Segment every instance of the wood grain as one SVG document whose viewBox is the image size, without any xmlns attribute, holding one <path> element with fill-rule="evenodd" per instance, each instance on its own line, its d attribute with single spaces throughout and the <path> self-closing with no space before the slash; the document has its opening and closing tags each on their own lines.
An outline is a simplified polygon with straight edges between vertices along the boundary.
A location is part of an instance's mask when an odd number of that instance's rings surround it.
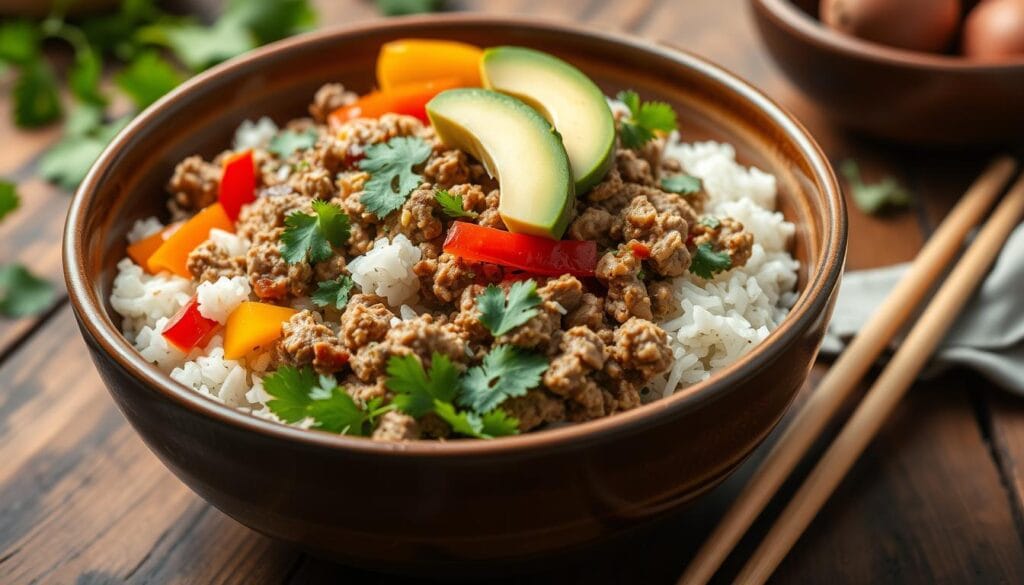
<svg viewBox="0 0 1024 585">
<path fill-rule="evenodd" d="M 88 360 L 69 309 L 61 304 L 41 318 L 0 322 L 0 556 L 0 583 L 414 583 L 418 580 L 369 573 L 310 558 L 240 526 L 196 497 L 154 458 L 116 410 Z M 1024 582 L 1024 550 L 1020 532 L 1024 495 L 1024 402 L 1007 396 L 969 372 L 955 372 L 918 384 L 776 574 L 776 583 Z M 587 23 L 600 28 L 630 32 L 700 53 L 747 78 L 796 114 L 818 139 L 834 161 L 856 158 L 867 176 L 897 175 L 917 193 L 912 211 L 880 218 L 860 214 L 851 206 L 850 268 L 877 266 L 912 258 L 931 229 L 987 159 L 989 153 L 926 153 L 878 144 L 836 129 L 793 89 L 760 49 L 743 0 L 642 0 L 634 3 L 605 0 L 469 0 L 451 3 L 454 8 L 525 14 Z M 574 556 L 553 559 L 523 575 L 495 575 L 494 583 L 671 583 L 750 471 L 747 465 L 697 505 L 664 522 Z M 24 207 L 0 226 L 0 261 L 22 260 L 61 287 L 59 245 L 67 195 L 32 178 L 32 162 L 59 131 L 19 133 L 0 115 L 0 137 L 7 139 L 0 155 L 0 173 L 20 179 Z M 318 0 L 323 24 L 342 23 L 376 17 L 372 2 L 363 0 Z M 748 538 L 726 565 L 719 580 L 726 583 L 752 548 Z M 812 371 L 811 384 L 828 366 L 823 362 Z M 751 536 L 763 533 L 763 520 Z"/>
</svg>

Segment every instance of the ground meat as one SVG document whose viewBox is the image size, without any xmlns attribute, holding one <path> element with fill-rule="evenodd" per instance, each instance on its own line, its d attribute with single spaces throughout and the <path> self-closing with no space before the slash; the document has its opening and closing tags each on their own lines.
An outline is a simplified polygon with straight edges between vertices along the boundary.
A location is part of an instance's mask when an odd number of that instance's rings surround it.
<svg viewBox="0 0 1024 585">
<path fill-rule="evenodd" d="M 207 161 L 197 155 L 188 157 L 177 165 L 167 187 L 172 196 L 172 200 L 180 209 L 197 211 L 212 204 L 217 201 L 221 170 L 221 166 Z"/>
<path fill-rule="evenodd" d="M 631 317 L 652 318 L 651 302 L 644 284 L 638 277 L 640 262 L 629 249 L 622 249 L 605 254 L 599 261 L 596 270 L 596 277 L 609 289 L 605 302 L 605 309 L 608 315 L 618 322 L 623 323 Z"/>
<path fill-rule="evenodd" d="M 538 388 L 529 391 L 523 396 L 510 398 L 501 404 L 501 409 L 519 421 L 519 431 L 525 432 L 547 423 L 561 422 L 566 418 L 565 404 L 563 400 L 550 394 L 546 391 Z"/>
<path fill-rule="evenodd" d="M 469 263 L 454 255 L 443 253 L 436 259 L 421 260 L 413 268 L 414 273 L 419 277 L 421 297 L 425 300 L 436 303 L 450 303 L 461 296 L 463 290 L 475 281 L 477 276 L 474 264 Z"/>
<path fill-rule="evenodd" d="M 365 383 L 352 373 L 348 373 L 342 380 L 340 384 L 348 394 L 358 401 L 364 404 L 375 399 L 385 399 L 391 395 L 389 390 L 386 386 L 386 379 L 382 377 Z"/>
<path fill-rule="evenodd" d="M 683 274 L 690 265 L 690 253 L 686 245 L 688 227 L 685 219 L 673 213 L 660 213 L 646 196 L 636 196 L 622 212 L 623 222 L 623 238 L 633 243 L 638 243 L 646 248 L 650 264 L 655 272 L 664 276 L 678 276 Z"/>
<path fill-rule="evenodd" d="M 542 353 L 552 353 L 556 347 L 554 335 L 561 330 L 561 314 L 554 302 L 544 300 L 538 308 L 538 313 L 521 325 L 494 340 L 496 345 L 507 344 L 530 349 L 534 349 Z"/>
<path fill-rule="evenodd" d="M 576 277 L 567 274 L 547 281 L 538 290 L 538 295 L 543 299 L 558 303 L 566 312 L 575 310 L 580 305 L 583 294 L 583 285 Z"/>
<path fill-rule="evenodd" d="M 284 218 L 292 212 L 299 211 L 306 213 L 312 213 L 311 198 L 289 191 L 278 194 L 265 194 L 259 197 L 252 203 L 242 208 L 236 226 L 236 233 L 240 236 L 253 241 L 257 240 L 261 236 L 265 237 L 275 229 L 284 227 Z"/>
<path fill-rule="evenodd" d="M 324 85 L 315 93 L 313 102 L 309 107 L 310 114 L 315 121 L 322 124 L 326 122 L 330 113 L 339 108 L 353 103 L 358 99 L 358 95 L 353 92 L 347 91 L 343 85 L 339 83 L 330 83 Z"/>
<path fill-rule="evenodd" d="M 490 340 L 491 336 L 490 331 L 479 321 L 480 313 L 477 307 L 476 298 L 485 291 L 484 285 L 474 284 L 467 287 L 463 292 L 459 301 L 459 311 L 452 316 L 452 323 L 458 330 L 460 335 L 469 342 L 474 354 L 479 353 L 481 358 L 490 348 L 480 345 Z"/>
<path fill-rule="evenodd" d="M 605 401 L 601 389 L 591 374 L 602 369 L 605 361 L 605 346 L 598 336 L 588 328 L 580 326 L 569 329 L 564 333 L 559 344 L 559 353 L 552 361 L 543 378 L 544 385 L 552 392 L 570 401 L 570 410 L 574 413 L 574 417 L 584 420 L 599 417 L 605 415 Z"/>
<path fill-rule="evenodd" d="M 426 367 L 429 367 L 431 357 L 435 352 L 448 356 L 453 362 L 464 363 L 467 357 L 465 341 L 459 336 L 455 327 L 435 318 L 430 314 L 423 314 L 413 319 L 400 322 L 388 330 L 384 339 L 380 342 L 371 342 L 360 349 L 353 357 L 352 369 L 362 381 L 371 381 L 386 374 L 387 361 L 391 356 L 416 355 Z"/>
<path fill-rule="evenodd" d="M 679 195 L 674 193 L 670 193 L 657 189 L 642 189 L 641 192 L 651 203 L 659 213 L 667 214 L 680 217 L 691 227 L 697 223 L 698 219 L 698 215 L 688 200 Z"/>
<path fill-rule="evenodd" d="M 754 241 L 753 234 L 744 231 L 744 226 L 740 222 L 730 218 L 722 218 L 714 222 L 707 221 L 696 223 L 691 232 L 693 248 L 705 243 L 710 243 L 715 251 L 725 251 L 729 255 L 732 268 L 744 266 L 750 258 Z"/>
<path fill-rule="evenodd" d="M 389 330 L 391 321 L 396 316 L 387 308 L 384 298 L 375 295 L 355 294 L 350 298 L 340 319 L 341 327 L 340 337 L 348 349 L 354 352 L 371 342 L 375 342 L 383 340 Z"/>
<path fill-rule="evenodd" d="M 345 271 L 347 265 L 345 257 L 339 254 L 334 254 L 327 260 L 313 264 L 315 281 L 318 282 L 337 280 Z"/>
<path fill-rule="evenodd" d="M 477 223 L 482 226 L 503 230 L 507 229 L 499 213 L 500 193 L 499 189 L 494 189 L 486 194 L 484 201 L 484 207 L 477 219 Z"/>
<path fill-rule="evenodd" d="M 652 312 L 655 320 L 660 321 L 676 314 L 682 309 L 674 297 L 674 288 L 670 281 L 664 280 L 654 280 L 646 283 L 646 287 L 652 304 Z"/>
<path fill-rule="evenodd" d="M 462 150 L 444 150 L 433 155 L 428 160 L 423 171 L 424 179 L 441 187 L 448 188 L 458 184 L 470 183 L 470 167 L 467 155 Z"/>
<path fill-rule="evenodd" d="M 299 194 L 310 199 L 316 199 L 329 200 L 335 195 L 335 185 L 332 174 L 324 168 L 310 168 L 305 170 L 296 172 L 290 176 L 289 183 L 294 190 Z"/>
<path fill-rule="evenodd" d="M 290 296 L 302 296 L 308 293 L 314 273 L 312 267 L 306 262 L 289 264 L 281 256 L 279 238 L 284 229 L 276 228 L 266 234 L 262 234 L 255 239 L 246 256 L 247 270 L 252 290 L 261 300 L 281 300 Z"/>
<path fill-rule="evenodd" d="M 222 277 L 230 278 L 246 275 L 246 258 L 242 256 L 232 256 L 212 241 L 208 240 L 189 253 L 187 260 L 187 269 L 197 282 L 213 282 Z"/>
<path fill-rule="evenodd" d="M 593 206 L 583 208 L 570 225 L 567 232 L 570 239 L 585 241 L 596 241 L 601 247 L 613 247 L 616 243 L 621 242 L 622 226 L 621 215 L 612 213 L 602 207 Z"/>
<path fill-rule="evenodd" d="M 652 186 L 656 185 L 655 179 L 650 162 L 646 159 L 638 156 L 636 152 L 630 149 L 623 149 L 619 148 L 616 152 L 615 156 L 617 168 L 623 181 L 648 186 Z"/>
<path fill-rule="evenodd" d="M 581 298 L 581 302 L 577 308 L 568 312 L 563 319 L 563 327 L 568 328 L 579 326 L 585 326 L 596 332 L 605 328 L 605 318 L 604 299 L 593 294 L 589 293 L 584 293 Z"/>
<path fill-rule="evenodd" d="M 622 369 L 638 374 L 642 380 L 639 384 L 640 388 L 647 384 L 652 377 L 667 370 L 672 364 L 673 356 L 669 343 L 668 333 L 649 320 L 632 318 L 619 327 L 614 332 L 614 345 L 610 349 L 610 356 Z"/>
<path fill-rule="evenodd" d="M 372 435 L 372 439 L 386 441 L 406 441 L 418 439 L 420 435 L 419 425 L 414 418 L 406 414 L 395 411 L 390 411 L 382 415 L 378 422 L 377 426 Z"/>
<path fill-rule="evenodd" d="M 428 183 L 424 183 L 411 193 L 397 214 L 393 214 L 388 221 L 389 233 L 401 233 L 406 235 L 414 245 L 436 239 L 442 235 L 444 227 L 441 219 L 442 213 L 434 195 L 434 187 Z"/>
<path fill-rule="evenodd" d="M 349 353 L 341 343 L 332 329 L 323 323 L 319 313 L 305 310 L 294 315 L 282 325 L 282 335 L 278 348 L 278 358 L 281 363 L 298 367 L 311 364 L 319 374 L 329 375 L 341 370 L 349 360 Z"/>
</svg>

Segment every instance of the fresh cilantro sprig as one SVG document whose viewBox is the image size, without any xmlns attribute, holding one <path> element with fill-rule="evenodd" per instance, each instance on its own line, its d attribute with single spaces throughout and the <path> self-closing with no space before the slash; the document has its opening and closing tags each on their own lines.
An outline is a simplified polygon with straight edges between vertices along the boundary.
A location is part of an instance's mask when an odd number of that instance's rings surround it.
<svg viewBox="0 0 1024 585">
<path fill-rule="evenodd" d="M 625 147 L 632 149 L 638 149 L 654 138 L 656 131 L 669 132 L 677 128 L 676 112 L 666 103 L 654 101 L 641 102 L 637 92 L 630 90 L 617 93 L 617 99 L 625 104 L 631 113 L 620 121 L 620 140 Z"/>
<path fill-rule="evenodd" d="M 542 355 L 529 353 L 509 345 L 500 345 L 493 348 L 484 358 L 481 365 L 469 369 L 462 381 L 462 391 L 459 397 L 459 404 L 472 409 L 477 412 L 490 412 L 508 398 L 525 395 L 528 389 L 539 385 L 541 376 L 549 366 L 548 360 Z"/>
<path fill-rule="evenodd" d="M 711 215 L 707 215 L 699 219 L 698 224 L 712 230 L 718 229 L 721 225 L 720 219 Z"/>
<path fill-rule="evenodd" d="M 155 51 L 150 50 L 138 55 L 123 69 L 115 75 L 115 81 L 117 85 L 125 94 L 129 96 L 138 109 L 144 109 L 175 88 L 185 79 L 180 72 L 172 63 L 162 57 Z"/>
<path fill-rule="evenodd" d="M 0 180 L 0 220 L 1 220 L 20 206 L 20 198 L 15 184 L 4 180 Z"/>
<path fill-rule="evenodd" d="M 401 207 L 409 195 L 422 182 L 422 176 L 413 171 L 413 167 L 424 162 L 432 152 L 432 147 L 419 137 L 394 137 L 387 142 L 370 146 L 365 151 L 365 158 L 360 161 L 359 168 L 371 174 L 371 178 L 365 183 L 364 192 L 360 200 L 368 211 L 382 218 Z"/>
<path fill-rule="evenodd" d="M 263 379 L 264 390 L 273 398 L 267 402 L 268 408 L 282 420 L 289 423 L 295 423 L 309 418 L 313 419 L 313 427 L 330 432 L 348 435 L 367 436 L 371 434 L 377 417 L 394 408 L 390 406 L 382 406 L 379 399 L 370 400 L 365 406 L 361 406 L 332 378 L 324 376 L 317 377 L 312 369 L 307 366 L 300 369 L 289 366 L 283 366 Z"/>
<path fill-rule="evenodd" d="M 47 281 L 35 276 L 19 263 L 0 267 L 0 315 L 8 317 L 20 317 L 38 313 L 48 308 L 52 303 L 55 294 L 53 285 Z"/>
<path fill-rule="evenodd" d="M 887 176 L 877 183 L 867 184 L 863 181 L 859 166 L 855 160 L 847 159 L 840 165 L 840 170 L 850 185 L 854 202 L 861 211 L 871 214 L 876 214 L 886 209 L 905 208 L 910 204 L 911 198 L 910 192 L 893 177 Z"/>
<path fill-rule="evenodd" d="M 682 195 L 689 195 L 700 192 L 703 188 L 701 179 L 685 174 L 677 174 L 661 178 L 660 182 L 661 188 L 666 191 Z"/>
<path fill-rule="evenodd" d="M 311 128 L 301 132 L 286 130 L 278 133 L 271 139 L 268 145 L 268 150 L 281 158 L 287 158 L 294 152 L 298 150 L 305 150 L 314 146 L 318 138 L 317 131 Z"/>
<path fill-rule="evenodd" d="M 379 11 L 385 16 L 396 16 L 426 13 L 437 11 L 443 7 L 444 0 L 376 0 L 376 4 Z"/>
<path fill-rule="evenodd" d="M 448 216 L 454 218 L 475 218 L 479 216 L 477 212 L 465 209 L 463 195 L 451 194 L 447 189 L 436 189 L 434 195 L 435 199 L 441 207 L 443 213 Z"/>
<path fill-rule="evenodd" d="M 350 276 L 346 275 L 342 275 L 335 280 L 318 282 L 318 287 L 311 297 L 312 302 L 319 307 L 333 307 L 339 310 L 343 310 L 347 303 L 354 283 Z"/>
<path fill-rule="evenodd" d="M 541 300 L 537 292 L 537 283 L 531 279 L 513 283 L 509 291 L 507 301 L 504 293 L 501 288 L 493 284 L 489 284 L 483 293 L 478 296 L 476 300 L 477 307 L 481 314 L 480 320 L 496 338 L 521 325 L 537 314 Z"/>
<path fill-rule="evenodd" d="M 732 266 L 732 261 L 728 253 L 715 251 L 713 247 L 710 243 L 706 242 L 698 245 L 692 257 L 690 272 L 699 276 L 705 279 L 710 279 L 717 273 L 730 269 Z"/>
<path fill-rule="evenodd" d="M 291 213 L 285 219 L 285 229 L 281 236 L 281 254 L 283 259 L 290 264 L 301 262 L 307 259 L 312 263 L 328 260 L 332 253 L 332 246 L 341 246 L 347 241 L 350 234 L 350 225 L 349 216 L 336 204 L 314 199 L 312 203 L 314 214 L 310 215 L 297 211 Z"/>
</svg>

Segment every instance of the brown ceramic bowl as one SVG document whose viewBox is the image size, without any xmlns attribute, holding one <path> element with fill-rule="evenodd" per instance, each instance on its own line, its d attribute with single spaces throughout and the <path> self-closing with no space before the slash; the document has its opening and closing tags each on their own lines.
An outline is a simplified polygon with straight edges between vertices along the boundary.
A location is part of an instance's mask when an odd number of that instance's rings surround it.
<svg viewBox="0 0 1024 585">
<path fill-rule="evenodd" d="M 828 28 L 817 19 L 818 0 L 751 0 L 756 22 L 770 54 L 790 79 L 824 111 L 845 126 L 879 137 L 905 143 L 946 146 L 977 144 L 1021 144 L 1024 129 L 1024 58 L 998 63 L 975 62 L 959 56 L 924 53 L 888 47 L 841 34 Z"/>
<path fill-rule="evenodd" d="M 197 493 L 245 525 L 310 551 L 359 565 L 400 570 L 446 569 L 521 560 L 584 544 L 675 509 L 724 479 L 762 440 L 782 416 L 814 360 L 839 282 L 846 246 L 846 217 L 836 180 L 823 153 L 794 119 L 746 83 L 697 57 L 637 40 L 558 24 L 475 16 L 380 21 L 322 32 L 275 44 L 219 67 L 188 82 L 139 116 L 106 150 L 76 194 L 67 223 L 64 248 L 67 284 L 81 329 L 97 367 L 119 407 L 158 458 Z M 362 92 L 370 89 L 379 45 L 400 37 L 440 37 L 483 45 L 522 44 L 554 52 L 578 65 L 606 89 L 634 88 L 646 97 L 671 101 L 689 138 L 715 138 L 734 143 L 743 161 L 774 173 L 780 182 L 782 212 L 799 226 L 793 250 L 801 262 L 800 296 L 789 318 L 761 345 L 720 375 L 659 402 L 605 419 L 519 436 L 486 441 L 384 443 L 277 425 L 222 406 L 178 385 L 139 356 L 119 333 L 118 323 L 107 302 L 117 261 L 125 254 L 124 236 L 135 218 L 164 213 L 164 185 L 177 161 L 196 152 L 209 156 L 221 150 L 243 119 L 269 113 L 281 121 L 301 115 L 319 85 L 336 80 Z"/>
</svg>

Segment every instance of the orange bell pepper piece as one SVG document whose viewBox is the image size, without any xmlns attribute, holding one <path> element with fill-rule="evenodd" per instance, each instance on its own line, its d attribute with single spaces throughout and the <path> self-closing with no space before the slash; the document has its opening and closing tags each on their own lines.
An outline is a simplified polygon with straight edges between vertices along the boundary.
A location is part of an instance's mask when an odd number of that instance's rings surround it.
<svg viewBox="0 0 1024 585">
<path fill-rule="evenodd" d="M 429 123 L 425 107 L 432 98 L 442 91 L 462 86 L 457 78 L 447 78 L 409 84 L 384 91 L 374 91 L 361 97 L 353 104 L 339 108 L 330 114 L 329 121 L 335 127 L 346 121 L 357 118 L 377 118 L 386 113 L 393 113 L 414 116 L 425 123 Z"/>
<path fill-rule="evenodd" d="M 460 87 L 478 87 L 482 85 L 480 71 L 481 49 L 472 45 L 453 41 L 425 39 L 402 39 L 383 44 L 377 59 L 377 77 L 378 85 L 382 91 L 386 92 L 407 84 L 445 78 L 457 78 Z"/>
<path fill-rule="evenodd" d="M 147 267 L 150 272 L 155 274 L 162 270 L 167 270 L 182 277 L 191 278 L 187 267 L 188 254 L 205 241 L 209 236 L 211 229 L 215 228 L 230 232 L 234 232 L 234 226 L 224 209 L 219 203 L 215 203 L 202 210 L 186 222 L 165 240 L 147 260 Z"/>
<path fill-rule="evenodd" d="M 226 159 L 223 164 L 221 180 L 219 184 L 219 195 L 218 200 L 231 220 L 237 220 L 241 207 L 255 200 L 256 180 L 256 173 L 252 150 L 248 149 L 239 153 L 234 154 Z"/>
<path fill-rule="evenodd" d="M 247 301 L 240 304 L 229 316 L 225 326 L 224 345 L 225 359 L 239 359 L 260 348 L 265 348 L 282 335 L 282 324 L 298 311 L 294 309 L 265 303 Z"/>
<path fill-rule="evenodd" d="M 162 245 L 166 238 L 178 228 L 182 222 L 178 222 L 165 227 L 159 231 L 133 243 L 127 246 L 127 254 L 134 262 L 145 270 L 149 271 L 148 260 L 157 249 Z"/>
</svg>

